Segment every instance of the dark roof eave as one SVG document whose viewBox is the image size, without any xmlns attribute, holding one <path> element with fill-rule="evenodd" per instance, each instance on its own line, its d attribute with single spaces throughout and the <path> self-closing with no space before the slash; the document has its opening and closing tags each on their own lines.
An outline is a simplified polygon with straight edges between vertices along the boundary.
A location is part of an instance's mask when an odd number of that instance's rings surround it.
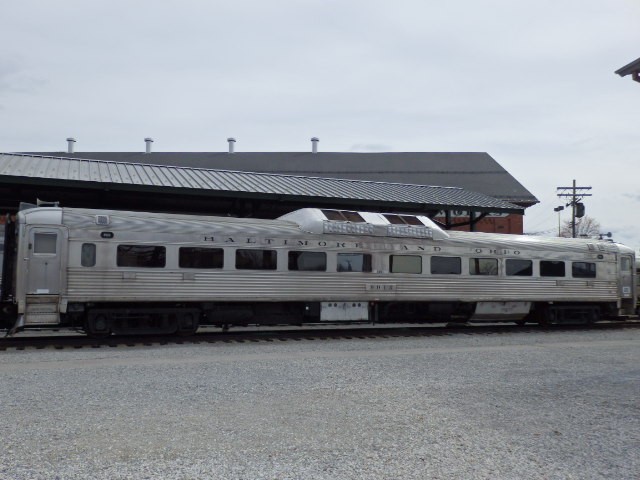
<svg viewBox="0 0 640 480">
<path fill-rule="evenodd" d="M 640 71 L 640 57 L 632 62 L 617 70 L 615 73 L 622 77 Z"/>
</svg>

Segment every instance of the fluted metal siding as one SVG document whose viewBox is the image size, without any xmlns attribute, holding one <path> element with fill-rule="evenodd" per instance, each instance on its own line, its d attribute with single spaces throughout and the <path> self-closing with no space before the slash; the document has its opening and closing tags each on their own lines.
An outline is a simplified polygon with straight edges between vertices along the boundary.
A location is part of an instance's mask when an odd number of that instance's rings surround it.
<svg viewBox="0 0 640 480">
<path fill-rule="evenodd" d="M 79 257 L 74 256 L 67 270 L 66 301 L 96 301 L 330 301 L 354 300 L 469 301 L 583 301 L 616 302 L 618 284 L 614 274 L 616 255 L 624 248 L 613 243 L 565 239 L 549 239 L 508 235 L 453 232 L 450 238 L 438 241 L 305 234 L 292 222 L 280 221 L 119 212 L 78 209 L 50 209 L 33 211 L 60 217 L 69 230 L 71 245 L 78 253 L 80 244 L 105 228 L 95 224 L 96 213 L 110 215 L 109 231 L 115 232 L 115 240 L 100 241 L 105 245 L 125 241 L 154 242 L 168 246 L 174 256 L 177 246 L 197 243 L 205 235 L 220 234 L 258 237 L 360 242 L 359 250 L 369 250 L 380 258 L 395 252 L 402 245 L 439 246 L 445 255 L 474 256 L 475 248 L 519 250 L 533 258 L 563 259 L 584 261 L 588 255 L 602 253 L 604 258 L 599 259 L 598 279 L 589 279 L 451 275 L 308 272 L 233 270 L 209 271 L 177 268 L 176 257 L 162 269 L 135 269 L 115 267 L 115 249 L 99 260 L 98 267 L 86 268 L 79 267 Z M 394 285 L 393 291 L 366 291 L 367 284 Z M 337 246 L 328 246 L 322 250 L 329 252 L 342 251 Z M 407 252 L 403 253 L 431 256 L 434 252 Z M 386 267 L 378 262 L 373 268 L 383 271 Z M 136 279 L 124 279 L 125 274 L 135 273 Z M 184 273 L 193 274 L 194 280 L 184 279 Z M 274 246 L 284 253 L 290 246 Z M 588 248 L 589 243 L 596 250 L 592 253 Z"/>
<path fill-rule="evenodd" d="M 339 273 L 323 272 L 239 271 L 228 270 L 208 271 L 160 269 L 138 269 L 135 279 L 124 279 L 122 275 L 135 270 L 118 268 L 68 268 L 68 301 L 107 301 L 130 300 L 155 301 L 242 301 L 248 298 L 265 301 L 395 300 L 534 301 L 571 301 L 575 300 L 614 301 L 618 298 L 616 278 L 608 272 L 620 247 L 610 242 L 594 243 L 597 252 L 607 255 L 608 260 L 600 260 L 599 279 L 544 278 L 419 275 Z M 109 230 L 115 232 L 118 240 L 152 241 L 172 245 L 192 242 L 195 234 L 219 234 L 276 238 L 303 238 L 332 241 L 360 241 L 363 248 L 370 248 L 381 255 L 393 253 L 395 244 L 438 245 L 448 255 L 471 256 L 475 248 L 521 250 L 538 258 L 559 258 L 584 259 L 589 252 L 587 241 L 492 234 L 453 232 L 450 239 L 429 242 L 413 239 L 402 239 L 383 245 L 385 239 L 371 239 L 377 246 L 363 242 L 365 237 L 303 234 L 292 222 L 261 220 L 99 211 L 110 216 Z M 63 209 L 63 223 L 69 227 L 72 241 L 86 239 L 89 231 L 103 228 L 95 225 L 96 210 Z M 394 291 L 366 291 L 366 284 L 393 284 Z M 182 279 L 185 272 L 194 273 L 195 280 Z M 290 247 L 274 246 L 268 247 L 287 251 Z M 434 252 L 411 252 L 428 256 Z M 327 246 L 324 251 L 341 251 Z M 106 260 L 115 264 L 115 258 Z"/>
<path fill-rule="evenodd" d="M 617 297 L 617 282 L 602 280 L 589 282 L 581 280 L 564 281 L 565 285 L 557 285 L 555 280 L 531 278 L 527 280 L 470 278 L 466 277 L 448 278 L 426 275 L 406 276 L 383 274 L 234 271 L 224 271 L 196 273 L 193 280 L 183 280 L 183 272 L 158 271 L 136 272 L 136 279 L 124 279 L 122 270 L 102 271 L 95 269 L 69 268 L 68 273 L 68 301 L 246 301 L 249 297 L 254 301 L 329 301 L 352 300 L 410 300 L 414 301 L 443 300 L 478 301 L 578 301 L 615 301 Z M 394 291 L 366 291 L 366 284 L 385 284 L 396 286 Z"/>
</svg>

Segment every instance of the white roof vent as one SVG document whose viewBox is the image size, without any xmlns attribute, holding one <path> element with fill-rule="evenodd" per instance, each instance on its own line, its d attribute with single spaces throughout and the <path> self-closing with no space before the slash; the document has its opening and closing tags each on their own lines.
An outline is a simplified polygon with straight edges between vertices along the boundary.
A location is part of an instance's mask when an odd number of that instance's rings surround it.
<svg viewBox="0 0 640 480">
<path fill-rule="evenodd" d="M 76 142 L 76 139 L 72 137 L 70 137 L 66 139 L 68 144 L 68 148 L 67 153 L 72 154 L 74 153 L 74 146 Z"/>
</svg>

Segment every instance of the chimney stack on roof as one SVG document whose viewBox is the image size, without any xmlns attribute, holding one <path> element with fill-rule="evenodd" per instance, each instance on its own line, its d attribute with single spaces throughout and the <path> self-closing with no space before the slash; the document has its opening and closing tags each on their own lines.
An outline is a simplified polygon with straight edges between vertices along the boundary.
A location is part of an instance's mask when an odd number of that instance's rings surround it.
<svg viewBox="0 0 640 480">
<path fill-rule="evenodd" d="M 311 138 L 312 146 L 312 153 L 314 153 L 314 154 L 318 152 L 318 146 L 319 138 L 315 137 L 313 137 Z"/>
<path fill-rule="evenodd" d="M 152 144 L 154 140 L 152 138 L 148 137 L 144 139 L 146 145 L 146 149 L 145 153 L 149 154 L 150 153 L 152 152 Z"/>
<path fill-rule="evenodd" d="M 66 139 L 68 144 L 68 148 L 67 153 L 72 154 L 74 153 L 74 145 L 76 141 L 75 138 L 70 137 Z"/>
<path fill-rule="evenodd" d="M 236 139 L 232 137 L 228 137 L 230 138 L 227 138 L 228 144 L 228 153 L 234 153 L 234 148 L 236 140 Z"/>
</svg>

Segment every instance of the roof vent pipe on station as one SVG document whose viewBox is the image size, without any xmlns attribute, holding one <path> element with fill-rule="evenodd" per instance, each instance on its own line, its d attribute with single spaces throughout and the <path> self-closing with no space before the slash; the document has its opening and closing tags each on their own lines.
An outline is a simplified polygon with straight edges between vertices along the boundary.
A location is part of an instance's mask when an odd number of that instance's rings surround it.
<svg viewBox="0 0 640 480">
<path fill-rule="evenodd" d="M 148 154 L 152 152 L 152 144 L 154 140 L 152 138 L 148 137 L 144 139 L 146 145 L 146 149 L 145 153 Z"/>
<path fill-rule="evenodd" d="M 228 137 L 230 138 L 227 138 L 228 144 L 228 153 L 234 153 L 234 148 L 236 140 L 236 139 L 232 137 Z"/>
<path fill-rule="evenodd" d="M 318 153 L 318 146 L 319 138 L 315 137 L 313 137 L 311 138 L 312 146 L 312 153 Z"/>
<path fill-rule="evenodd" d="M 77 139 L 70 137 L 66 139 L 68 144 L 68 146 L 67 153 L 72 154 L 74 153 L 74 145 Z"/>
</svg>

